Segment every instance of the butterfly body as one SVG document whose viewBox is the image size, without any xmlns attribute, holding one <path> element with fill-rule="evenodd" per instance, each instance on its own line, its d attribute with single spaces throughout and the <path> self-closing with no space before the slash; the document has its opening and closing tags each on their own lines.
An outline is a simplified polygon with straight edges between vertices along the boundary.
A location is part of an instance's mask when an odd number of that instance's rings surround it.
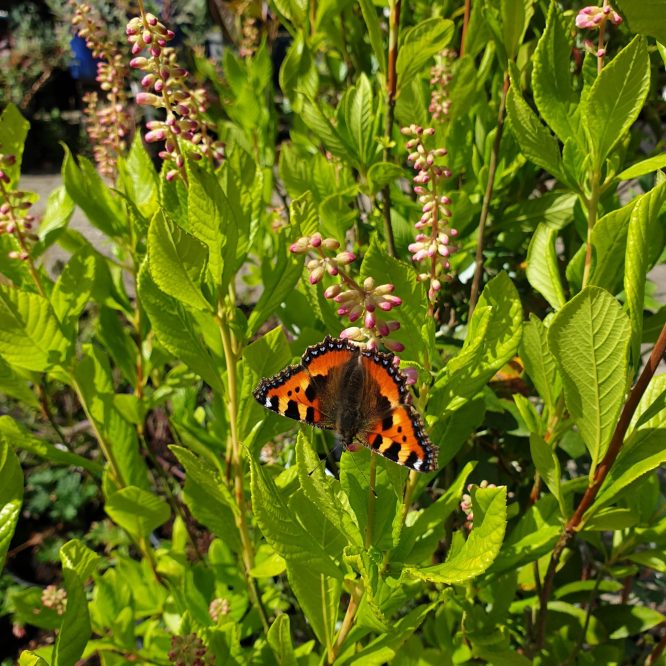
<svg viewBox="0 0 666 666">
<path fill-rule="evenodd" d="M 254 397 L 265 407 L 277 413 L 321 428 L 334 430 L 345 448 L 359 442 L 395 462 L 423 472 L 437 469 L 437 449 L 430 443 L 419 414 L 411 404 L 411 396 L 407 388 L 404 377 L 395 366 L 393 355 L 371 350 L 365 350 L 345 340 L 327 337 L 324 341 L 307 349 L 302 357 L 300 365 L 289 366 L 276 375 L 261 381 L 254 392 Z"/>
</svg>

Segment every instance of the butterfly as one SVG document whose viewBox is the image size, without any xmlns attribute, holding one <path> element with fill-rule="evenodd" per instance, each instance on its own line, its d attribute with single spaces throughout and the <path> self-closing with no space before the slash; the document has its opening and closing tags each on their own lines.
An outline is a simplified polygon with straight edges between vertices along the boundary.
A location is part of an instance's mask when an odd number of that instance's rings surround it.
<svg viewBox="0 0 666 666">
<path fill-rule="evenodd" d="M 438 449 L 430 442 L 421 417 L 413 406 L 405 378 L 395 366 L 393 354 L 363 349 L 346 340 L 327 336 L 323 341 L 306 349 L 299 365 L 288 366 L 276 375 L 261 380 L 253 394 L 256 400 L 265 407 L 281 415 L 318 427 L 335 431 L 343 446 L 347 448 L 358 442 L 396 463 L 421 472 L 436 470 Z"/>
</svg>

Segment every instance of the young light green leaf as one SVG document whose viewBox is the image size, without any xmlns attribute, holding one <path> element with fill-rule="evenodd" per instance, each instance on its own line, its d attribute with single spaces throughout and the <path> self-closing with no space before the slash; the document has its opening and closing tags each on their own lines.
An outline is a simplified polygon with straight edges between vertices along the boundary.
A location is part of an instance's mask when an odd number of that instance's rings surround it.
<svg viewBox="0 0 666 666">
<path fill-rule="evenodd" d="M 299 98 L 300 94 L 304 94 L 311 98 L 316 97 L 319 79 L 314 57 L 303 32 L 299 31 L 294 37 L 287 51 L 279 71 L 279 81 L 281 90 L 298 108 L 301 102 Z"/>
<path fill-rule="evenodd" d="M 147 246 L 147 259 L 151 277 L 160 290 L 175 299 L 196 309 L 211 311 L 211 306 L 202 294 L 201 283 L 206 269 L 208 249 L 205 244 L 173 223 L 160 210 L 153 218 L 148 229 Z"/>
<path fill-rule="evenodd" d="M 290 633 L 290 623 L 288 615 L 281 613 L 276 617 L 267 634 L 266 639 L 272 650 L 277 661 L 280 666 L 296 666 L 297 662 Z"/>
<path fill-rule="evenodd" d="M 555 450 L 541 436 L 536 433 L 530 433 L 529 439 L 531 456 L 535 466 L 540 476 L 543 480 L 550 491 L 557 500 L 563 517 L 566 517 L 566 508 L 560 487 L 561 473 L 559 461 Z"/>
<path fill-rule="evenodd" d="M 127 486 L 110 495 L 107 499 L 104 509 L 114 522 L 136 538 L 144 538 L 170 518 L 170 510 L 166 501 L 159 496 L 135 486 Z"/>
<path fill-rule="evenodd" d="M 241 543 L 236 520 L 237 506 L 227 487 L 217 474 L 216 470 L 206 461 L 183 447 L 172 445 L 169 447 L 185 470 L 185 485 L 183 498 L 187 506 L 196 520 L 205 526 L 221 539 L 235 552 L 241 552 Z"/>
<path fill-rule="evenodd" d="M 638 116 L 648 94 L 650 85 L 650 65 L 645 40 L 637 36 L 609 63 L 600 72 L 584 101 L 585 110 L 581 113 L 591 152 L 599 169 L 615 145 L 619 142 Z"/>
<path fill-rule="evenodd" d="M 561 379 L 558 372 L 556 362 L 548 344 L 547 329 L 538 317 L 531 312 L 529 321 L 524 324 L 522 337 L 519 349 L 519 353 L 528 374 L 542 399 L 551 410 L 554 406 L 561 390 Z"/>
<path fill-rule="evenodd" d="M 46 208 L 37 232 L 39 240 L 32 249 L 31 254 L 35 257 L 39 256 L 59 238 L 67 226 L 74 211 L 75 206 L 64 185 L 63 184 L 51 191 L 47 199 Z"/>
<path fill-rule="evenodd" d="M 28 650 L 23 650 L 20 655 L 18 662 L 19 666 L 50 666 L 48 662 L 40 656 L 33 652 Z"/>
<path fill-rule="evenodd" d="M 619 180 L 629 180 L 663 169 L 666 165 L 666 153 L 661 153 L 661 154 L 642 160 L 625 169 L 616 176 Z"/>
<path fill-rule="evenodd" d="M 63 334 L 61 327 L 47 299 L 35 293 L 21 291 L 17 289 L 0 285 L 0 320 L 3 324 L 0 328 L 0 354 L 8 363 L 27 370 L 43 372 L 64 362 L 73 341 L 68 340 Z"/>
<path fill-rule="evenodd" d="M 23 473 L 16 455 L 4 437 L 0 437 L 0 478 L 2 482 L 0 486 L 0 571 L 4 566 L 5 558 L 18 520 L 23 498 Z"/>
<path fill-rule="evenodd" d="M 398 80 L 398 89 L 417 75 L 433 56 L 447 46 L 454 34 L 454 26 L 452 21 L 440 18 L 429 18 L 402 32 L 397 58 L 396 69 Z"/>
<path fill-rule="evenodd" d="M 155 213 L 158 205 L 159 181 L 157 172 L 144 146 L 141 135 L 138 131 L 134 137 L 127 157 L 121 156 L 118 162 L 118 167 L 123 188 L 127 197 L 134 202 L 140 212 L 145 218 L 150 219 Z"/>
<path fill-rule="evenodd" d="M 61 546 L 59 553 L 63 569 L 70 569 L 76 572 L 80 579 L 83 583 L 92 576 L 101 560 L 100 556 L 86 546 L 83 542 L 78 539 L 72 539 Z"/>
<path fill-rule="evenodd" d="M 594 468 L 605 454 L 625 396 L 627 379 L 630 327 L 628 319 L 618 302 L 606 291 L 597 287 L 587 287 L 560 310 L 549 329 L 548 341 L 562 375 L 566 405 L 575 422 L 592 458 Z"/>
<path fill-rule="evenodd" d="M 341 109 L 344 114 L 345 126 L 351 143 L 354 147 L 358 160 L 359 166 L 365 171 L 372 162 L 376 155 L 379 147 L 377 143 L 374 129 L 375 127 L 376 104 L 374 103 L 372 85 L 365 74 L 361 74 L 356 85 L 346 91 L 341 102 Z"/>
<path fill-rule="evenodd" d="M 533 61 L 532 84 L 535 103 L 542 117 L 562 142 L 577 135 L 577 129 L 572 122 L 573 114 L 577 101 L 573 86 L 570 65 L 571 53 L 570 32 L 564 24 L 561 10 L 554 0 L 550 4 L 545 28 L 535 50 Z"/>
<path fill-rule="evenodd" d="M 67 594 L 67 603 L 61 626 L 56 639 L 51 662 L 52 666 L 70 666 L 78 662 L 92 632 L 86 595 L 81 578 L 74 570 L 63 565 L 63 574 L 64 584 Z"/>
<path fill-rule="evenodd" d="M 305 21 L 307 6 L 306 0 L 272 0 L 272 2 L 279 13 L 296 27 L 302 26 Z"/>
<path fill-rule="evenodd" d="M 618 508 L 602 508 L 586 519 L 584 524 L 586 530 L 595 531 L 614 531 L 621 530 L 636 526 L 640 521 L 640 516 L 632 509 L 622 507 Z"/>
<path fill-rule="evenodd" d="M 389 162 L 377 162 L 370 167 L 367 174 L 368 181 L 372 192 L 376 193 L 381 190 L 384 186 L 392 183 L 396 180 L 404 177 L 405 173 L 401 166 L 397 164 Z"/>
<path fill-rule="evenodd" d="M 8 103 L 0 117 L 0 144 L 3 155 L 14 155 L 16 159 L 15 163 L 12 165 L 3 166 L 2 170 L 9 178 L 7 185 L 9 189 L 15 189 L 20 177 L 21 166 L 25 140 L 31 124 L 23 117 L 17 108 L 13 103 Z"/>
<path fill-rule="evenodd" d="M 442 564 L 421 568 L 408 567 L 404 570 L 409 576 L 437 583 L 458 584 L 471 579 L 485 572 L 498 555 L 504 536 L 507 518 L 506 501 L 506 486 L 495 488 L 478 488 L 472 494 L 474 526 L 467 540 L 462 547 Z"/>
<path fill-rule="evenodd" d="M 516 140 L 526 158 L 544 169 L 563 182 L 567 181 L 562 170 L 562 160 L 557 140 L 543 125 L 512 83 L 507 96 L 506 106 L 509 125 Z"/>
<path fill-rule="evenodd" d="M 658 217 L 663 204 L 666 199 L 666 180 L 639 199 L 631 213 L 627 234 L 627 240 L 625 258 L 624 289 L 631 322 L 631 343 L 632 359 L 635 367 L 640 364 L 640 348 L 642 333 L 646 275 L 651 263 L 650 259 L 651 249 L 661 231 Z"/>
<path fill-rule="evenodd" d="M 507 58 L 511 60 L 515 59 L 532 16 L 534 12 L 534 0 L 500 0 L 500 12 L 501 18 L 503 43 Z"/>
<path fill-rule="evenodd" d="M 555 311 L 562 307 L 566 301 L 562 285 L 555 245 L 558 235 L 558 231 L 541 222 L 534 233 L 528 249 L 526 275 L 532 287 L 541 293 Z"/>
<path fill-rule="evenodd" d="M 63 182 L 69 196 L 84 213 L 90 223 L 108 236 L 115 238 L 121 238 L 127 231 L 127 224 L 119 198 L 106 186 L 90 161 L 83 156 L 79 156 L 77 165 L 69 149 L 63 145 L 65 153 L 62 169 Z"/>
</svg>

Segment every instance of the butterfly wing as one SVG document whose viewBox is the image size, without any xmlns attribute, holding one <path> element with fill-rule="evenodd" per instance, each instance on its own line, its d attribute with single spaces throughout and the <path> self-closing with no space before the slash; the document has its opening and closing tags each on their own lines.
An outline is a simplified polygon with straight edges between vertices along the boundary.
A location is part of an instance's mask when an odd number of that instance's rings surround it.
<svg viewBox="0 0 666 666">
<path fill-rule="evenodd" d="M 376 385 L 378 396 L 372 411 L 373 417 L 366 432 L 364 444 L 385 457 L 397 463 L 422 472 L 434 471 L 437 467 L 437 448 L 430 441 L 419 413 L 411 404 L 411 397 L 404 377 L 395 366 L 393 355 L 374 351 L 363 351 L 362 360 L 367 374 Z"/>
</svg>

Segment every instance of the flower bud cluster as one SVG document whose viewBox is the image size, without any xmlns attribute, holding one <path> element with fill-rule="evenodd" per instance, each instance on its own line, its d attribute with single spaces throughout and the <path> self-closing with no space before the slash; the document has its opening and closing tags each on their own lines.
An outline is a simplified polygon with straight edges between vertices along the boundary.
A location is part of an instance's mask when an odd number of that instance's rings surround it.
<svg viewBox="0 0 666 666">
<path fill-rule="evenodd" d="M 98 59 L 96 79 L 106 98 L 102 103 L 96 93 L 88 93 L 84 96 L 88 135 L 93 145 L 93 155 L 101 173 L 112 180 L 116 178 L 118 157 L 126 152 L 133 122 L 130 114 L 126 84 L 128 77 L 128 67 L 110 39 L 101 16 L 87 4 L 69 0 L 74 9 L 72 23 L 94 56 Z"/>
<path fill-rule="evenodd" d="M 587 6 L 581 9 L 576 17 L 575 23 L 577 28 L 582 29 L 599 29 L 608 21 L 615 25 L 619 25 L 623 21 L 622 17 L 607 4 L 605 2 L 603 6 Z"/>
<path fill-rule="evenodd" d="M 184 636 L 172 636 L 171 643 L 171 649 L 168 653 L 168 658 L 171 663 L 177 666 L 213 666 L 215 662 L 214 656 L 209 652 L 203 642 L 194 632 Z"/>
<path fill-rule="evenodd" d="M 18 190 L 12 190 L 7 187 L 11 180 L 4 169 L 16 163 L 16 156 L 9 154 L 0 154 L 0 234 L 8 234 L 14 236 L 18 249 L 8 252 L 9 259 L 29 260 L 29 244 L 39 239 L 33 230 L 35 219 L 29 212 L 32 205 L 30 193 Z"/>
<path fill-rule="evenodd" d="M 452 61 L 457 57 L 457 53 L 453 50 L 449 49 L 444 49 L 438 56 L 438 62 L 430 69 L 431 100 L 429 106 L 429 111 L 432 115 L 433 121 L 445 121 L 449 113 L 451 102 L 449 98 L 448 86 L 454 78 L 451 72 Z"/>
<path fill-rule="evenodd" d="M 209 615 L 214 622 L 218 622 L 221 617 L 228 615 L 231 609 L 231 604 L 227 598 L 214 598 L 209 605 Z"/>
<path fill-rule="evenodd" d="M 173 166 L 165 175 L 169 181 L 178 175 L 185 176 L 185 162 L 184 151 L 194 160 L 206 158 L 219 163 L 223 158 L 223 143 L 214 139 L 211 133 L 214 127 L 205 119 L 206 95 L 204 90 L 189 91 L 185 85 L 190 73 L 178 63 L 175 50 L 167 45 L 174 37 L 174 32 L 168 29 L 150 12 L 130 20 L 127 26 L 126 33 L 132 49 L 131 67 L 146 72 L 141 81 L 144 91 L 136 94 L 136 102 L 141 105 L 165 109 L 166 119 L 150 121 L 146 124 L 148 131 L 145 137 L 147 142 L 164 142 L 164 148 L 158 155 Z"/>
<path fill-rule="evenodd" d="M 46 608 L 54 610 L 57 615 L 63 615 L 66 610 L 67 594 L 65 588 L 60 588 L 54 585 L 49 585 L 42 591 L 41 598 L 42 605 Z"/>
<path fill-rule="evenodd" d="M 448 257 L 456 251 L 457 247 L 450 242 L 458 236 L 458 231 L 450 226 L 449 219 L 452 214 L 450 208 L 451 200 L 446 196 L 439 193 L 442 181 L 450 177 L 451 173 L 448 168 L 437 163 L 447 152 L 445 148 L 426 149 L 423 138 L 436 134 L 434 129 L 412 125 L 401 129 L 403 135 L 410 137 L 405 146 L 409 151 L 408 160 L 418 173 L 413 179 L 415 185 L 414 190 L 422 207 L 422 216 L 414 227 L 419 231 L 414 242 L 408 246 L 414 262 L 429 262 L 429 270 L 418 274 L 419 281 L 430 281 L 428 297 L 434 301 L 440 288 L 443 275 L 450 267 Z"/>
<path fill-rule="evenodd" d="M 335 302 L 338 306 L 337 312 L 339 316 L 346 317 L 353 326 L 346 328 L 340 333 L 340 337 L 360 343 L 371 349 L 376 349 L 380 343 L 389 350 L 399 353 L 405 349 L 403 344 L 388 337 L 393 332 L 399 329 L 400 325 L 398 321 L 390 319 L 385 315 L 402 303 L 401 299 L 393 294 L 395 288 L 393 284 L 377 285 L 372 277 L 367 277 L 360 286 L 346 271 L 346 266 L 356 260 L 356 256 L 352 252 L 346 251 L 338 252 L 341 243 L 331 238 L 324 239 L 319 232 L 312 235 L 300 238 L 290 246 L 290 252 L 298 254 L 310 253 L 311 258 L 305 263 L 310 275 L 309 280 L 311 284 L 317 284 L 326 274 L 339 278 L 340 282 L 329 286 L 324 291 L 324 297 Z"/>
<path fill-rule="evenodd" d="M 463 494 L 461 504 L 460 502 L 460 507 L 466 515 L 466 526 L 469 531 L 473 528 L 473 522 L 472 501 L 470 493 L 476 485 L 470 483 L 467 487 L 468 493 Z M 482 480 L 478 486 L 480 488 L 495 488 L 496 485 L 488 482 L 487 480 Z"/>
<path fill-rule="evenodd" d="M 242 57 L 252 57 L 256 51 L 260 41 L 260 32 L 257 26 L 257 19 L 250 17 L 244 17 L 242 20 L 242 30 L 241 28 L 242 38 L 239 47 L 239 55 Z"/>
</svg>

